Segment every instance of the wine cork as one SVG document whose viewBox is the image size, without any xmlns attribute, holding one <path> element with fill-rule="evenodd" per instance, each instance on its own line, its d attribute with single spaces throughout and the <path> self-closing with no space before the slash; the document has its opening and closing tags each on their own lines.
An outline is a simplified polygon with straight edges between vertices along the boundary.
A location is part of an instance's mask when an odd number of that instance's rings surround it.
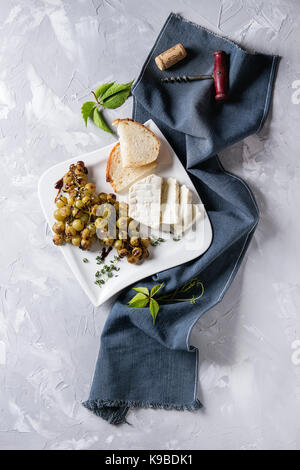
<svg viewBox="0 0 300 470">
<path fill-rule="evenodd" d="M 165 51 L 156 57 L 155 60 L 157 67 L 161 70 L 165 70 L 176 64 L 178 62 L 186 57 L 187 53 L 184 47 L 181 43 L 176 44 L 176 45 Z"/>
</svg>

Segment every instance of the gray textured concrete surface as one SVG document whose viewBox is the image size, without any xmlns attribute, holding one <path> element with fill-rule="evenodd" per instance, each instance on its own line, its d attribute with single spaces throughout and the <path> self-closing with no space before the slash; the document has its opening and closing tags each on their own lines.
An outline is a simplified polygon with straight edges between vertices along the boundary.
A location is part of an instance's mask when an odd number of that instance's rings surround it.
<svg viewBox="0 0 300 470">
<path fill-rule="evenodd" d="M 124 0 L 0 0 L 0 154 L 1 179 L 0 194 L 1 221 L 0 294 L 0 449 L 300 449 L 300 361 L 299 202 L 300 167 L 299 160 L 300 62 L 299 39 L 300 3 L 296 0 L 198 0 Z M 206 408 L 198 413 L 157 410 L 133 410 L 128 417 L 133 426 L 114 427 L 89 413 L 80 404 L 88 395 L 99 345 L 99 337 L 112 302 L 96 309 L 90 304 L 55 247 L 39 206 L 37 187 L 39 176 L 51 165 L 112 142 L 112 137 L 91 125 L 85 130 L 79 109 L 95 85 L 109 80 L 128 81 L 136 77 L 164 21 L 172 10 L 222 35 L 228 36 L 250 50 L 277 54 L 281 56 L 271 112 L 263 130 L 221 154 L 223 166 L 244 178 L 254 191 L 261 211 L 261 220 L 241 269 L 223 302 L 204 316 L 194 329 L 193 340 L 200 348 L 199 395 Z M 124 108 L 106 113 L 108 118 L 131 115 L 131 103 L 129 99 Z"/>
</svg>

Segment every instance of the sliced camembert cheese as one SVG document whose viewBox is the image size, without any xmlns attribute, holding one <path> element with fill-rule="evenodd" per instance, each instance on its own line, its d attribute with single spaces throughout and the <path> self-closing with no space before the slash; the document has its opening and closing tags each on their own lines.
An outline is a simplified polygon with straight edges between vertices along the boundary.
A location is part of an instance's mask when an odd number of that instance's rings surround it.
<svg viewBox="0 0 300 470">
<path fill-rule="evenodd" d="M 166 181 L 164 181 L 162 185 L 161 208 L 161 224 L 179 224 L 179 201 L 180 197 L 179 192 L 180 192 L 179 185 L 178 181 L 174 178 L 169 177 Z"/>
<path fill-rule="evenodd" d="M 130 217 L 145 225 L 158 230 L 160 223 L 161 192 L 162 182 L 162 178 L 156 175 L 152 174 L 132 185 L 129 190 L 129 217 Z"/>
<path fill-rule="evenodd" d="M 180 208 L 181 218 L 184 231 L 188 229 L 186 228 L 192 224 L 193 217 L 192 206 L 192 191 L 189 189 L 184 185 L 182 185 L 180 189 Z"/>
<path fill-rule="evenodd" d="M 180 188 L 180 196 L 179 219 L 179 223 L 174 224 L 174 233 L 179 236 L 183 233 L 189 228 L 193 225 L 193 212 L 192 195 L 192 191 L 183 184 Z"/>
</svg>

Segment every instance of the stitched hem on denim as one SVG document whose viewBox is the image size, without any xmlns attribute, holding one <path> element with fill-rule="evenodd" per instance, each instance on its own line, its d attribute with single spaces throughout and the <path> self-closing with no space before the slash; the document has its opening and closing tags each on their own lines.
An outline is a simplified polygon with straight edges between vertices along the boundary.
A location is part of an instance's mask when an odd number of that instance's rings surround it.
<svg viewBox="0 0 300 470">
<path fill-rule="evenodd" d="M 100 416 L 111 424 L 120 424 L 127 423 L 126 419 L 126 415 L 130 407 L 137 408 L 148 408 L 169 410 L 174 409 L 180 411 L 195 411 L 201 409 L 203 406 L 200 401 L 196 399 L 192 403 L 186 404 L 158 403 L 153 403 L 148 401 L 118 400 L 103 400 L 98 399 L 94 400 L 88 400 L 82 403 L 83 406 L 91 411 L 98 416 Z"/>
</svg>

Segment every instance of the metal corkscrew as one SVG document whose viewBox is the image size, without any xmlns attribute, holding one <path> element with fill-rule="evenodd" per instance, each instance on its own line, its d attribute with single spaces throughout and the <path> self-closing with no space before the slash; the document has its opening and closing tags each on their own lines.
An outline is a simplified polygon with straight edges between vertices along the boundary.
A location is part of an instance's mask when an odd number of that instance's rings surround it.
<svg viewBox="0 0 300 470">
<path fill-rule="evenodd" d="M 167 77 L 160 80 L 164 83 L 174 83 L 176 82 L 181 83 L 185 83 L 198 80 L 213 79 L 214 81 L 216 91 L 215 100 L 218 101 L 226 101 L 228 98 L 227 91 L 228 93 L 228 75 L 229 73 L 226 55 L 225 51 L 215 51 L 214 55 L 215 60 L 213 74 L 187 76 L 189 75 Z"/>
</svg>

